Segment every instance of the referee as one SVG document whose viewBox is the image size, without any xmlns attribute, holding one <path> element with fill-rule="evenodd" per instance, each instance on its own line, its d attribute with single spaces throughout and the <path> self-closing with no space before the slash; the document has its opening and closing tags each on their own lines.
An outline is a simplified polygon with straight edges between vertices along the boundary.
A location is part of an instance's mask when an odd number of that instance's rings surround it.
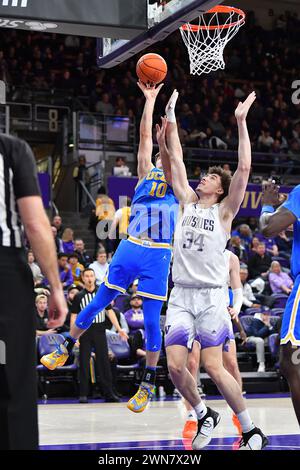
<svg viewBox="0 0 300 470">
<path fill-rule="evenodd" d="M 98 313 L 89 329 L 84 333 L 80 339 L 80 394 L 79 401 L 82 403 L 88 403 L 89 381 L 89 367 L 92 348 L 96 353 L 96 370 L 104 399 L 108 402 L 119 402 L 120 400 L 115 394 L 113 390 L 113 383 L 109 358 L 105 326 L 106 314 L 122 339 L 126 341 L 128 337 L 125 331 L 121 329 L 117 317 L 112 309 L 109 305 L 106 309 Z M 73 301 L 72 307 L 71 324 L 75 323 L 77 315 L 92 301 L 97 292 L 95 272 L 90 268 L 86 268 L 82 274 L 82 278 L 84 285 L 84 289 L 77 294 Z"/>
<path fill-rule="evenodd" d="M 44 209 L 40 195 L 34 156 L 26 143 L 16 138 L 0 134 L 0 297 L 1 301 L 0 312 L 0 450 L 34 450 L 38 448 L 37 395 L 35 332 L 36 326 L 33 277 L 26 259 L 22 238 L 22 225 L 43 273 L 49 281 L 52 293 L 49 308 L 49 328 L 56 328 L 63 324 L 67 313 L 67 309 L 58 273 L 56 252 L 51 227 Z"/>
</svg>

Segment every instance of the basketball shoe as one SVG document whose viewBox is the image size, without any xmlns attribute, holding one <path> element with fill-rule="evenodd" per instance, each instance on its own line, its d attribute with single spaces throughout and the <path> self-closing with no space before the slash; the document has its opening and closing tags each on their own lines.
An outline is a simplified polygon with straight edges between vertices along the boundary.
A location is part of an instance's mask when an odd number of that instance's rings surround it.
<svg viewBox="0 0 300 470">
<path fill-rule="evenodd" d="M 239 450 L 261 450 L 265 447 L 266 447 L 268 443 L 268 439 L 262 432 L 259 428 L 255 427 L 251 431 L 244 433 L 242 433 L 242 437 L 239 444 Z"/>
<path fill-rule="evenodd" d="M 197 421 L 189 420 L 188 419 L 185 423 L 182 433 L 182 437 L 186 439 L 193 439 L 195 436 L 197 432 Z"/>
<path fill-rule="evenodd" d="M 213 431 L 218 424 L 220 420 L 220 414 L 208 407 L 207 408 L 207 413 L 202 419 L 198 420 L 198 426 L 197 433 L 193 440 L 192 445 L 193 450 L 200 450 L 209 444 L 211 440 Z"/>
<path fill-rule="evenodd" d="M 41 363 L 46 367 L 51 370 L 53 370 L 57 368 L 58 367 L 62 367 L 66 362 L 69 356 L 68 352 L 64 345 L 62 343 L 56 350 L 51 353 L 47 355 L 44 355 L 40 360 Z"/>
<path fill-rule="evenodd" d="M 155 385 L 150 384 L 143 382 L 140 386 L 136 394 L 128 401 L 127 406 L 128 409 L 136 413 L 139 413 L 144 411 L 153 396 L 155 392 Z"/>
</svg>

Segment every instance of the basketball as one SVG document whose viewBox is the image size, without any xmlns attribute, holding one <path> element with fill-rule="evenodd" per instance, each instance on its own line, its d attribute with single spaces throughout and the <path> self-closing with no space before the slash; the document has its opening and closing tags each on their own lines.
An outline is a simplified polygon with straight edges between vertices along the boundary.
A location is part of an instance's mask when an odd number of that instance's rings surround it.
<svg viewBox="0 0 300 470">
<path fill-rule="evenodd" d="M 167 74 L 168 68 L 165 60 L 160 55 L 153 53 L 149 53 L 142 56 L 139 60 L 136 67 L 136 71 L 138 78 L 139 76 L 140 81 L 147 85 L 154 85 L 158 84 L 164 80 Z"/>
</svg>

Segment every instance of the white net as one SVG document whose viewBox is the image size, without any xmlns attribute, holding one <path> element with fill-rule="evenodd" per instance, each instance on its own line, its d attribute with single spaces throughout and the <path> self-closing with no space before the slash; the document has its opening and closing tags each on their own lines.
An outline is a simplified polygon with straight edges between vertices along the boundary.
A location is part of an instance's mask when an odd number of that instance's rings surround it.
<svg viewBox="0 0 300 470">
<path fill-rule="evenodd" d="M 226 44 L 236 35 L 239 30 L 245 23 L 245 14 L 241 11 L 236 9 L 232 10 L 228 7 L 222 7 L 229 9 L 226 12 L 214 11 L 214 9 L 206 13 L 200 15 L 198 24 L 194 24 L 188 23 L 181 27 L 180 29 L 183 40 L 188 50 L 190 62 L 190 73 L 193 75 L 207 74 L 216 70 L 225 68 L 225 64 L 223 55 Z"/>
</svg>

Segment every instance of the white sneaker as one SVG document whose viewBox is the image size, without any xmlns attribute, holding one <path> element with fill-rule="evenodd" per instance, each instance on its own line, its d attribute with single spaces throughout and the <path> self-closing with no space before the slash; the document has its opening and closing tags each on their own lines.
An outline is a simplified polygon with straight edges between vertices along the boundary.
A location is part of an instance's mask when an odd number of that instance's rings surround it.
<svg viewBox="0 0 300 470">
<path fill-rule="evenodd" d="M 207 408 L 207 412 L 205 416 L 200 420 L 198 420 L 198 428 L 197 433 L 192 443 L 193 450 L 200 450 L 209 444 L 212 438 L 213 431 L 218 424 L 220 420 L 220 414 L 208 407 Z"/>
<path fill-rule="evenodd" d="M 260 365 L 259 366 L 257 371 L 258 373 L 263 372 L 265 372 L 265 364 L 266 363 L 262 362 L 258 364 Z"/>
<path fill-rule="evenodd" d="M 261 450 L 265 447 L 266 447 L 268 443 L 268 439 L 262 432 L 259 428 L 255 428 L 250 431 L 246 433 L 242 433 L 242 437 L 239 444 L 239 450 Z"/>
</svg>

